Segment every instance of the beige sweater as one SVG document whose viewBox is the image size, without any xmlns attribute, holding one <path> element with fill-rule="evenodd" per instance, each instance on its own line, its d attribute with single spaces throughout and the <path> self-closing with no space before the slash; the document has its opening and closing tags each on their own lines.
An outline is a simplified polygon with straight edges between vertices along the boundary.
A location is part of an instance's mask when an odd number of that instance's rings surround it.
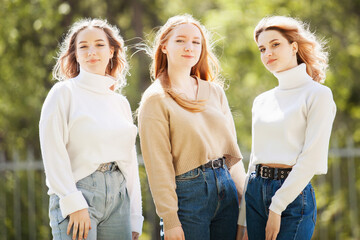
<svg viewBox="0 0 360 240">
<path fill-rule="evenodd" d="M 198 80 L 198 100 L 206 100 L 205 111 L 194 113 L 186 110 L 176 103 L 168 94 L 164 91 L 158 79 L 145 91 L 139 109 L 139 129 L 141 148 L 152 194 L 158 215 L 163 218 L 164 224 L 164 229 L 167 230 L 181 225 L 177 214 L 178 206 L 177 196 L 175 191 L 176 187 L 175 176 L 180 175 L 199 166 L 219 157 L 226 156 L 226 163 L 229 168 L 243 158 L 237 143 L 236 132 L 231 112 L 224 92 L 222 88 L 216 84 L 201 80 Z"/>
</svg>

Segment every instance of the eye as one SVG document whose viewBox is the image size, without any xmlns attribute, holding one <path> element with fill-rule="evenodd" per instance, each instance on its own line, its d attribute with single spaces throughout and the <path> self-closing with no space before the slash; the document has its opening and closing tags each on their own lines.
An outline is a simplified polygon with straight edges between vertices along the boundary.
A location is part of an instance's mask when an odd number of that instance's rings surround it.
<svg viewBox="0 0 360 240">
<path fill-rule="evenodd" d="M 265 48 L 261 48 L 258 50 L 262 53 L 265 52 Z"/>
<path fill-rule="evenodd" d="M 183 43 L 185 41 L 181 39 L 177 39 L 176 42 L 179 43 Z"/>
<path fill-rule="evenodd" d="M 87 48 L 87 46 L 85 45 L 83 45 L 78 48 L 82 49 Z"/>
<path fill-rule="evenodd" d="M 105 46 L 105 44 L 98 44 L 96 45 L 100 47 Z"/>
<path fill-rule="evenodd" d="M 201 42 L 197 41 L 193 41 L 194 44 L 201 44 Z"/>
<path fill-rule="evenodd" d="M 273 47 L 276 47 L 280 45 L 280 43 L 275 43 L 274 42 Z"/>
</svg>

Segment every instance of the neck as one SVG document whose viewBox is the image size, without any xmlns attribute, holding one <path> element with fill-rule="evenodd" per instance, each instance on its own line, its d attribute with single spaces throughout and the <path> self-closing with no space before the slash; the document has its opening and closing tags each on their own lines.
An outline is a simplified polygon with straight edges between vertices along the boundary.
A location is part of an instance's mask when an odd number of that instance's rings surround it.
<svg viewBox="0 0 360 240">
<path fill-rule="evenodd" d="M 171 84 L 172 87 L 176 88 L 185 89 L 191 84 L 193 84 L 193 82 L 189 80 L 191 80 L 190 73 L 191 69 L 186 68 L 177 68 L 175 69 L 168 66 L 168 74 Z"/>
<path fill-rule="evenodd" d="M 306 64 L 303 63 L 291 69 L 285 71 L 274 73 L 273 73 L 278 80 L 279 84 L 279 89 L 280 89 L 284 90 L 297 88 L 302 86 L 307 83 L 312 81 L 312 78 L 307 74 L 306 69 Z"/>
</svg>

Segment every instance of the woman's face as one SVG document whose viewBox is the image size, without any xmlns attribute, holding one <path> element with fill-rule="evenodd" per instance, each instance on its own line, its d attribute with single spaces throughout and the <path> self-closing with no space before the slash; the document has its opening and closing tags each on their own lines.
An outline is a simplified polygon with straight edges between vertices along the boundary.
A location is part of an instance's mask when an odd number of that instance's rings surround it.
<svg viewBox="0 0 360 240">
<path fill-rule="evenodd" d="M 105 75 L 106 68 L 109 62 L 113 55 L 113 51 L 109 44 L 108 38 L 103 30 L 98 28 L 87 28 L 78 33 L 76 40 L 76 56 L 77 60 L 82 68 L 86 71 L 94 74 Z"/>
<path fill-rule="evenodd" d="M 265 67 L 271 72 L 280 72 L 288 70 L 297 66 L 297 60 L 296 55 L 298 48 L 296 41 L 290 44 L 286 38 L 277 30 L 268 30 L 262 32 L 258 37 L 257 43 L 261 54 L 261 60 Z"/>
<path fill-rule="evenodd" d="M 170 37 L 166 43 L 162 48 L 162 51 L 167 55 L 168 65 L 171 67 L 179 68 L 186 67 L 191 69 L 199 60 L 201 54 L 202 48 L 202 36 L 200 30 L 193 24 L 181 24 L 173 29 Z"/>
</svg>

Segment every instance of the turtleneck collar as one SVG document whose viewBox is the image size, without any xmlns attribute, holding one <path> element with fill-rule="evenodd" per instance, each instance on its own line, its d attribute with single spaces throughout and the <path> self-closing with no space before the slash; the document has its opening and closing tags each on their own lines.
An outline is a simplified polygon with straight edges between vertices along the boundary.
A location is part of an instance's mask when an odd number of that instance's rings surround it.
<svg viewBox="0 0 360 240">
<path fill-rule="evenodd" d="M 284 90 L 292 89 L 300 87 L 313 80 L 307 73 L 306 70 L 306 65 L 305 63 L 301 63 L 301 64 L 291 69 L 281 72 L 277 72 L 272 74 L 278 79 L 279 85 L 279 89 Z"/>
<path fill-rule="evenodd" d="M 91 73 L 86 71 L 82 68 L 80 66 L 80 71 L 79 75 L 75 78 L 76 83 L 82 88 L 95 92 L 105 94 L 113 93 L 113 92 L 110 88 L 111 86 L 115 84 L 115 79 L 112 77 L 108 75 L 105 76 Z"/>
</svg>

